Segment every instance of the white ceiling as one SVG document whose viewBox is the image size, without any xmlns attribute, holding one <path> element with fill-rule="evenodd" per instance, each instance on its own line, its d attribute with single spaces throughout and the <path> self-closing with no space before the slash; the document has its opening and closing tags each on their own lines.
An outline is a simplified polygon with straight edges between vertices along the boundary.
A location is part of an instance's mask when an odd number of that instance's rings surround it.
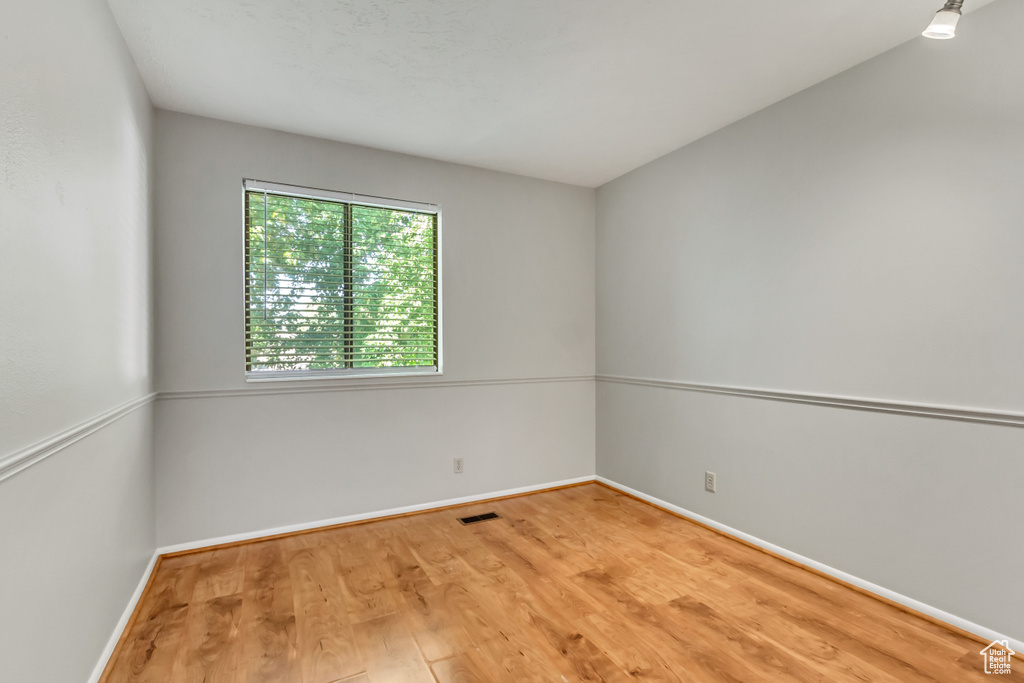
<svg viewBox="0 0 1024 683">
<path fill-rule="evenodd" d="M 916 36 L 943 0 L 425 0 L 108 0 L 156 107 L 594 187 Z M 968 11 L 991 0 L 967 0 Z"/>
</svg>

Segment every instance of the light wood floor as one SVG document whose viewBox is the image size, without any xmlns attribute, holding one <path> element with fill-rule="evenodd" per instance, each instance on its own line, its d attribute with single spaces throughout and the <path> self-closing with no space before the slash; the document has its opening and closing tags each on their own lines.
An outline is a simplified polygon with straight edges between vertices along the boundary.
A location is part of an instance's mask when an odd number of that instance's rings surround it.
<svg viewBox="0 0 1024 683">
<path fill-rule="evenodd" d="M 134 624 L 106 672 L 105 681 L 360 683 L 436 681 L 944 681 L 988 680 L 982 669 L 979 643 L 690 522 L 600 486 L 590 485 L 165 559 L 159 565 Z M 464 527 L 455 518 L 493 510 L 503 518 Z M 1024 681 L 1024 662 L 1014 661 L 1016 672 L 999 680 Z"/>
</svg>

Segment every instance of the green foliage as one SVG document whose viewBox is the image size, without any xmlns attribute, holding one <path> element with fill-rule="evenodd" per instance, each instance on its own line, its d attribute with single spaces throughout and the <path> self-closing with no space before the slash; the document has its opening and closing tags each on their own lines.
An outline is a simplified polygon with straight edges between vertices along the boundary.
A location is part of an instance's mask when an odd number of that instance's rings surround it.
<svg viewBox="0 0 1024 683">
<path fill-rule="evenodd" d="M 407 366 L 433 366 L 437 364 L 437 332 L 436 215 L 257 192 L 246 193 L 246 366 L 251 370 L 305 370 Z"/>
</svg>

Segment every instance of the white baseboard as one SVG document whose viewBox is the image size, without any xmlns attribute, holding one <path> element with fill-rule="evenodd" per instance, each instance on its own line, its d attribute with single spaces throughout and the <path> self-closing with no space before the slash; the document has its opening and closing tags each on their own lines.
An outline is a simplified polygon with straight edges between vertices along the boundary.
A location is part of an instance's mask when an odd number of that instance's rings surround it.
<svg viewBox="0 0 1024 683">
<path fill-rule="evenodd" d="M 444 507 L 543 490 L 562 486 L 595 481 L 595 477 L 591 475 L 575 478 L 481 494 L 414 505 L 356 514 L 313 522 L 279 527 L 208 539 L 158 548 L 148 564 L 138 585 L 113 632 L 87 683 L 98 683 L 109 660 L 139 601 L 160 556 L 172 553 L 286 533 L 309 530 L 328 526 Z"/>
<path fill-rule="evenodd" d="M 862 589 L 979 636 L 988 641 L 1007 640 L 1011 648 L 1018 652 L 1024 652 L 1024 641 L 1012 638 L 939 609 L 793 552 L 678 506 L 601 476 L 597 476 L 596 480 L 613 488 L 713 528 L 811 568 L 834 577 Z"/>
<path fill-rule="evenodd" d="M 585 476 L 564 480 L 414 505 L 355 514 L 307 523 L 272 528 L 162 547 L 156 550 L 87 683 L 97 683 L 123 632 L 161 555 L 229 543 L 347 523 L 474 502 L 592 481 L 598 481 L 611 487 L 760 547 L 924 614 L 977 635 L 989 641 L 1007 640 L 1010 647 L 1018 652 L 1024 652 L 1024 641 L 1015 639 L 806 557 L 673 504 L 601 476 Z"/>
<path fill-rule="evenodd" d="M 581 477 L 492 492 L 395 508 L 360 513 L 333 518 L 206 539 L 157 548 L 157 554 L 162 555 L 271 536 L 309 530 L 341 524 L 421 511 L 501 497 L 527 493 L 563 486 L 594 481 L 594 474 Z"/>
<path fill-rule="evenodd" d="M 102 675 L 107 664 L 139 601 L 153 571 L 160 554 L 156 551 L 150 560 L 138 584 L 99 659 L 87 683 L 97 683 Z"/>
</svg>

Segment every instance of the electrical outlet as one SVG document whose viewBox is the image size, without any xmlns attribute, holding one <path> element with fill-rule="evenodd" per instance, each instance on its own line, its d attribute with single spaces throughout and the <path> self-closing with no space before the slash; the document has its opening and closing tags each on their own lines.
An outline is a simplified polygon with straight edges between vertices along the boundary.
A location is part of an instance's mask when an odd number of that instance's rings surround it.
<svg viewBox="0 0 1024 683">
<path fill-rule="evenodd" d="M 463 458 L 454 458 L 454 473 L 459 474 L 463 473 L 464 469 Z"/>
<path fill-rule="evenodd" d="M 716 493 L 716 475 L 714 472 L 706 471 L 705 474 L 705 489 L 707 492 Z"/>
</svg>

